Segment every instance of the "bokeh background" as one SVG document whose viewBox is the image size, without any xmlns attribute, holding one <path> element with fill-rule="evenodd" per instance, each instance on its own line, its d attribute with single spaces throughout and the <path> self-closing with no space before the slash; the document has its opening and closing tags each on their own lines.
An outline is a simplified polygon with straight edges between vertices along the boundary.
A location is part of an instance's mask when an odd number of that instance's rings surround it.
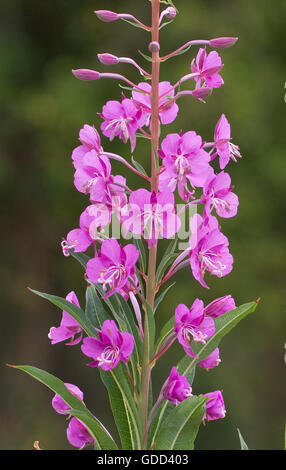
<svg viewBox="0 0 286 470">
<path fill-rule="evenodd" d="M 60 247 L 61 238 L 78 224 L 78 218 L 88 200 L 74 189 L 70 153 L 77 144 L 78 130 L 86 123 L 99 127 L 101 120 L 97 114 L 108 99 L 119 99 L 121 91 L 115 81 L 84 83 L 76 80 L 71 73 L 72 68 L 92 68 L 107 71 L 97 60 L 96 52 L 108 52 L 144 61 L 136 50 L 148 53 L 146 32 L 121 22 L 106 24 L 97 20 L 92 10 L 103 8 L 132 13 L 147 22 L 151 19 L 149 1 L 43 0 L 0 0 L 0 92 L 1 114 L 0 138 L 1 224 L 1 352 L 0 449 L 31 449 L 36 439 L 44 449 L 70 449 L 65 436 L 66 421 L 51 409 L 51 392 L 26 375 L 6 367 L 6 363 L 36 365 L 84 389 L 86 405 L 115 433 L 114 425 L 104 388 L 95 369 L 88 368 L 78 345 L 70 349 L 62 344 L 51 346 L 47 336 L 50 327 L 59 323 L 61 311 L 27 291 L 27 286 L 63 297 L 74 289 L 83 305 L 85 284 L 81 267 L 73 258 L 63 258 Z M 190 305 L 197 296 L 207 302 L 231 292 L 238 304 L 262 297 L 257 311 L 233 330 L 221 343 L 222 364 L 211 372 L 198 371 L 194 386 L 196 394 L 223 388 L 227 410 L 226 418 L 201 428 L 197 442 L 197 449 L 239 449 L 236 427 L 240 430 L 251 449 L 282 449 L 285 413 L 285 285 L 286 263 L 285 228 L 286 171 L 285 138 L 285 30 L 286 4 L 284 0 L 275 0 L 275 4 L 266 0 L 176 0 L 179 16 L 161 32 L 161 50 L 164 55 L 190 39 L 226 36 L 240 36 L 235 47 L 222 51 L 224 85 L 210 96 L 205 105 L 190 98 L 179 101 L 180 111 L 177 122 L 163 128 L 163 133 L 194 129 L 207 140 L 212 139 L 214 126 L 223 111 L 231 122 L 233 142 L 240 145 L 244 158 L 236 164 L 231 162 L 228 168 L 241 202 L 237 218 L 222 221 L 222 231 L 230 237 L 231 251 L 235 259 L 233 272 L 224 279 L 209 279 L 210 290 L 204 290 L 186 270 L 177 277 L 177 286 L 168 295 L 158 314 L 160 325 L 170 317 L 178 301 Z M 161 78 L 173 82 L 188 72 L 191 59 L 196 52 L 196 48 L 163 64 Z M 174 347 L 172 353 L 161 361 L 154 386 L 158 390 L 180 350 Z M 146 141 L 139 139 L 135 158 L 148 168 L 149 152 Z M 103 138 L 104 148 L 129 156 L 129 147 Z M 141 79 L 128 65 L 121 65 L 112 71 L 127 74 L 134 81 Z M 125 173 L 130 184 L 139 184 L 130 173 Z M 123 170 L 114 164 L 114 174 Z"/>
</svg>

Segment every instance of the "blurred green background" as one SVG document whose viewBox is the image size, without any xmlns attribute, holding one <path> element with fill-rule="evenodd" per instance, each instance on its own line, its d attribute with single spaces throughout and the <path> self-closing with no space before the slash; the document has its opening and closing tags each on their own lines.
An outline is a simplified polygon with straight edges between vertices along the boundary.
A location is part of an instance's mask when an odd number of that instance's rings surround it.
<svg viewBox="0 0 286 470">
<path fill-rule="evenodd" d="M 0 449 L 31 449 L 36 439 L 44 449 L 70 449 L 65 436 L 66 421 L 51 409 L 51 392 L 25 375 L 7 368 L 6 363 L 35 365 L 79 386 L 85 393 L 85 403 L 114 433 L 114 425 L 104 388 L 95 369 L 88 368 L 78 346 L 70 348 L 62 344 L 51 346 L 47 336 L 50 327 L 59 323 L 61 311 L 27 291 L 27 286 L 63 297 L 74 289 L 83 305 L 85 283 L 80 265 L 73 259 L 61 256 L 60 240 L 69 230 L 77 226 L 79 215 L 89 201 L 73 187 L 73 169 L 70 158 L 71 151 L 78 143 L 78 130 L 86 123 L 99 127 L 101 120 L 97 114 L 108 99 L 119 99 L 121 91 L 116 82 L 110 80 L 88 83 L 77 81 L 71 73 L 71 68 L 91 68 L 107 71 L 97 60 L 96 52 L 108 52 L 144 61 L 136 50 L 148 53 L 146 32 L 121 22 L 105 24 L 96 19 L 93 10 L 103 8 L 132 13 L 148 23 L 150 19 L 149 1 L 43 0 L 0 0 L 0 92 L 1 114 L 0 140 L 1 222 L 1 406 Z M 240 203 L 238 217 L 221 221 L 223 231 L 230 239 L 230 248 L 235 260 L 233 272 L 224 279 L 209 278 L 210 291 L 203 289 L 187 270 L 181 272 L 175 289 L 170 292 L 158 315 L 160 325 L 172 315 L 178 302 L 190 305 L 197 296 L 207 302 L 231 292 L 238 304 L 262 297 L 256 313 L 245 320 L 222 341 L 221 348 L 222 364 L 211 372 L 198 371 L 194 385 L 196 394 L 223 388 L 227 412 L 226 418 L 201 428 L 197 442 L 197 449 L 239 449 L 236 427 L 240 429 L 250 449 L 282 449 L 285 413 L 285 262 L 286 196 L 285 129 L 285 32 L 286 2 L 261 0 L 176 0 L 179 16 L 161 32 L 161 51 L 164 55 L 190 39 L 226 36 L 240 36 L 236 46 L 221 52 L 225 85 L 212 94 L 205 105 L 187 97 L 179 102 L 180 110 L 177 122 L 163 128 L 163 135 L 169 132 L 195 130 L 207 140 L 212 139 L 214 126 L 223 111 L 231 122 L 233 142 L 240 145 L 243 159 L 228 166 Z M 173 82 L 189 71 L 189 65 L 196 48 L 163 64 L 161 78 Z M 174 347 L 170 355 L 161 360 L 154 386 L 157 391 L 181 349 Z M 139 139 L 134 157 L 148 168 L 149 149 L 145 140 Z M 112 143 L 103 137 L 104 148 L 129 157 L 129 146 L 124 147 L 119 140 Z M 140 82 L 137 72 L 128 66 L 121 65 L 111 69 Z M 128 172 L 128 183 L 135 185 L 139 182 Z M 114 164 L 114 174 L 123 170 Z"/>
</svg>

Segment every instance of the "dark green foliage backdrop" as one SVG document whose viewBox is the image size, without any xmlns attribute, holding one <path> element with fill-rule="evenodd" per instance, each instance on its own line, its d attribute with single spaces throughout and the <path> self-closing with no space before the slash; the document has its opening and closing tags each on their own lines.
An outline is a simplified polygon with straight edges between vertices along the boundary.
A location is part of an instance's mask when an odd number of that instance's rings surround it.
<svg viewBox="0 0 286 470">
<path fill-rule="evenodd" d="M 51 346 L 47 336 L 49 328 L 59 323 L 60 311 L 28 292 L 26 286 L 63 296 L 74 288 L 83 304 L 85 284 L 80 266 L 72 258 L 63 258 L 60 248 L 61 237 L 77 225 L 79 215 L 88 201 L 74 189 L 70 153 L 77 144 L 77 133 L 84 123 L 99 125 L 101 121 L 97 114 L 107 99 L 119 99 L 120 93 L 117 83 L 110 81 L 87 83 L 76 81 L 70 69 L 84 67 L 107 70 L 97 62 L 96 52 L 109 52 L 141 60 L 137 50 L 147 51 L 146 33 L 123 23 L 104 24 L 96 19 L 93 10 L 103 8 L 132 13 L 148 22 L 150 14 L 149 1 L 45 0 L 1 0 L 0 55 L 0 94 L 1 112 L 0 143 L 1 219 L 2 251 L 1 268 L 1 410 L 0 449 L 31 449 L 35 439 L 44 449 L 70 449 L 65 437 L 65 420 L 51 409 L 51 393 L 30 378 L 7 368 L 4 363 L 33 364 L 83 388 L 87 405 L 112 431 L 113 423 L 107 400 L 96 370 L 88 368 L 79 347 Z M 198 371 L 194 391 L 200 393 L 223 388 L 227 409 L 227 418 L 201 429 L 197 443 L 199 449 L 238 449 L 237 426 L 252 449 L 282 449 L 285 412 L 285 227 L 286 168 L 285 159 L 285 30 L 286 4 L 284 0 L 269 1 L 265 0 L 176 0 L 180 13 L 171 25 L 162 30 L 161 48 L 163 55 L 191 39 L 232 35 L 241 37 L 236 46 L 222 52 L 224 86 L 214 92 L 204 105 L 190 98 L 181 101 L 177 122 L 164 128 L 163 132 L 195 130 L 206 139 L 212 139 L 214 126 L 223 111 L 232 124 L 234 142 L 239 144 L 244 157 L 237 165 L 231 162 L 228 168 L 240 199 L 239 215 L 234 219 L 222 221 L 222 230 L 228 235 L 235 262 L 233 272 L 224 279 L 210 279 L 211 290 L 207 291 L 194 281 L 188 270 L 179 275 L 176 289 L 170 292 L 158 315 L 160 323 L 171 316 L 178 301 L 190 305 L 197 296 L 208 302 L 231 292 L 238 304 L 261 297 L 261 303 L 255 314 L 243 322 L 223 341 L 221 349 L 222 364 L 212 372 Z M 162 65 L 162 79 L 173 81 L 188 72 L 193 50 Z M 139 140 L 135 158 L 148 166 L 149 151 L 144 140 Z M 155 383 L 157 389 L 172 365 L 169 356 L 162 360 Z M 110 143 L 104 138 L 104 147 L 126 156 L 130 150 L 119 142 Z M 124 65 L 112 70 L 138 80 L 136 72 Z M 180 353 L 175 347 L 171 358 Z M 129 182 L 134 178 L 128 172 Z"/>
</svg>

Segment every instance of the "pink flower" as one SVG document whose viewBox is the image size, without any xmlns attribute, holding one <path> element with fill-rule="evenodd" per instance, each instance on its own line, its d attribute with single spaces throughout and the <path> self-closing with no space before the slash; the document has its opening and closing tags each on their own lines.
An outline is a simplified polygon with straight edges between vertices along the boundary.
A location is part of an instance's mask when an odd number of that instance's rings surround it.
<svg viewBox="0 0 286 470">
<path fill-rule="evenodd" d="M 96 257 L 88 261 L 86 268 L 86 274 L 88 278 L 95 283 L 99 283 L 103 285 L 103 289 L 106 290 L 107 286 L 111 288 L 110 289 L 105 297 L 108 297 L 115 292 L 120 292 L 128 282 L 129 277 L 133 276 L 135 271 L 134 269 L 139 255 L 139 252 L 133 244 L 130 244 L 123 247 L 120 246 L 116 239 L 112 238 L 111 239 L 102 241 L 101 249 L 98 257 Z"/>
<path fill-rule="evenodd" d="M 199 366 L 207 370 L 211 369 L 217 366 L 218 366 L 221 361 L 220 357 L 219 356 L 219 348 L 216 348 L 208 357 L 198 363 Z"/>
<path fill-rule="evenodd" d="M 184 304 L 180 304 L 176 307 L 175 314 L 175 325 L 174 330 L 177 335 L 178 341 L 183 347 L 186 353 L 191 357 L 195 357 L 190 345 L 191 340 L 204 344 L 209 337 L 213 335 L 215 331 L 215 327 L 213 319 L 204 316 L 204 305 L 202 300 L 196 299 L 190 309 Z"/>
<path fill-rule="evenodd" d="M 76 253 L 81 252 L 85 252 L 90 245 L 93 241 L 89 234 L 89 232 L 85 229 L 77 228 L 72 230 L 67 234 L 66 239 L 64 239 L 61 243 L 62 248 L 64 256 L 69 256 L 70 249 L 71 250 L 72 250 Z"/>
<path fill-rule="evenodd" d="M 205 204 L 205 214 L 209 215 L 214 208 L 216 212 L 220 217 L 227 218 L 232 217 L 236 215 L 239 202 L 236 194 L 232 192 L 231 181 L 229 174 L 224 172 L 220 172 L 220 173 L 208 179 L 204 187 L 201 202 Z"/>
<path fill-rule="evenodd" d="M 226 411 L 223 398 L 222 393 L 221 391 L 213 391 L 215 392 L 211 392 L 204 394 L 208 399 L 206 403 L 206 411 L 203 419 L 208 421 L 223 418 L 225 417 Z"/>
<path fill-rule="evenodd" d="M 197 83 L 197 87 L 200 88 L 202 85 L 211 88 L 218 88 L 224 83 L 222 78 L 218 73 L 221 69 L 223 65 L 221 59 L 219 55 L 216 51 L 211 51 L 208 55 L 205 48 L 200 48 L 196 57 L 196 61 L 194 58 L 191 64 L 191 68 L 193 73 L 199 73 L 199 76 L 195 77 L 194 78 Z"/>
<path fill-rule="evenodd" d="M 95 444 L 94 443 L 94 439 L 89 432 L 85 425 L 78 419 L 74 417 L 70 420 L 67 430 L 67 438 L 69 442 L 71 445 L 80 449 L 84 448 L 86 446 Z"/>
<path fill-rule="evenodd" d="M 228 163 L 230 159 L 236 162 L 236 159 L 242 157 L 239 150 L 238 146 L 230 142 L 231 138 L 231 127 L 226 117 L 223 113 L 217 123 L 214 134 L 214 147 L 217 151 L 211 156 L 212 160 L 216 155 L 220 155 L 219 156 L 220 169 L 224 169 Z"/>
<path fill-rule="evenodd" d="M 162 142 L 159 154 L 162 157 L 165 170 L 159 179 L 159 188 L 161 189 L 167 185 L 173 192 L 177 185 L 180 197 L 184 200 L 188 200 L 191 194 L 192 194 L 187 187 L 188 180 L 193 187 L 200 187 L 204 186 L 206 179 L 213 174 L 213 169 L 209 166 L 210 157 L 208 153 L 202 149 L 202 138 L 193 131 L 189 131 L 184 134 L 168 134 Z"/>
<path fill-rule="evenodd" d="M 75 167 L 81 166 L 83 157 L 87 153 L 91 150 L 95 151 L 98 156 L 103 150 L 101 146 L 100 137 L 96 129 L 92 126 L 85 124 L 83 128 L 79 131 L 79 139 L 82 145 L 75 148 L 72 153 L 72 157 L 73 163 Z"/>
<path fill-rule="evenodd" d="M 179 109 L 177 104 L 173 102 L 168 105 L 167 104 L 175 96 L 174 90 L 170 82 L 165 81 L 159 83 L 159 103 L 159 116 L 162 124 L 168 124 L 172 122 L 176 119 Z M 145 82 L 142 82 L 137 85 L 142 91 L 142 93 L 138 91 L 132 91 L 132 97 L 134 102 L 143 110 L 142 120 L 144 115 L 145 120 L 144 124 L 149 125 L 151 114 L 151 96 L 152 88 L 150 84 Z"/>
<path fill-rule="evenodd" d="M 222 277 L 228 274 L 232 270 L 233 258 L 228 249 L 228 240 L 226 236 L 220 232 L 217 220 L 214 216 L 210 216 L 206 221 L 199 214 L 195 214 L 191 219 L 191 230 L 192 234 L 190 240 L 190 263 L 193 275 L 198 282 L 204 287 L 208 288 L 208 287 L 204 280 L 205 271 L 207 271 L 216 276 Z"/>
<path fill-rule="evenodd" d="M 101 331 L 98 332 L 99 338 L 91 337 L 84 338 L 84 340 L 81 348 L 83 353 L 87 356 L 93 358 L 94 362 L 90 363 L 89 366 L 102 368 L 104 370 L 110 370 L 116 367 L 120 361 L 127 362 L 133 350 L 134 344 L 134 339 L 132 335 L 126 332 L 122 333 L 117 328 L 116 323 L 112 320 L 107 320 L 103 323 Z"/>
<path fill-rule="evenodd" d="M 156 244 L 159 237 L 168 238 L 172 238 L 179 230 L 181 222 L 179 218 L 175 213 L 174 200 L 174 196 L 171 191 L 167 190 L 158 193 L 150 192 L 145 189 L 139 189 L 132 192 L 129 199 L 129 205 L 123 211 L 122 222 L 122 227 L 124 234 L 128 231 L 138 235 L 143 234 L 143 236 L 148 242 L 149 247 Z"/>
<path fill-rule="evenodd" d="M 101 125 L 102 133 L 112 141 L 116 135 L 125 143 L 130 139 L 131 149 L 132 153 L 136 145 L 136 132 L 139 127 L 145 123 L 141 122 L 142 118 L 142 111 L 137 108 L 131 99 L 126 99 L 123 94 L 122 103 L 115 101 L 109 101 L 103 106 L 102 113 L 99 115 L 105 120 Z"/>
<path fill-rule="evenodd" d="M 56 393 L 52 401 L 52 406 L 57 413 L 62 414 L 67 414 L 67 411 L 70 410 L 70 406 L 57 394 Z M 69 392 L 75 396 L 77 398 L 83 402 L 83 392 L 75 385 L 69 383 L 65 383 L 65 385 Z"/>
<path fill-rule="evenodd" d="M 49 332 L 48 336 L 51 341 L 51 344 L 54 344 L 71 339 L 71 341 L 65 344 L 72 345 L 76 345 L 81 341 L 82 335 L 82 328 L 77 322 L 71 315 L 64 311 L 63 310 L 61 322 L 59 327 L 52 327 Z M 72 291 L 66 296 L 66 300 L 72 303 L 78 307 L 80 307 L 80 305 L 76 295 L 74 291 Z M 79 335 L 76 340 L 74 338 L 78 333 Z"/>
<path fill-rule="evenodd" d="M 226 295 L 226 296 L 216 299 L 206 306 L 204 310 L 205 315 L 214 318 L 216 318 L 221 315 L 235 309 L 236 307 L 235 302 L 231 295 Z"/>
<path fill-rule="evenodd" d="M 184 400 L 192 396 L 192 388 L 189 383 L 186 377 L 179 375 L 175 366 L 173 366 L 169 376 L 161 391 L 162 396 L 166 399 L 177 405 Z"/>
</svg>

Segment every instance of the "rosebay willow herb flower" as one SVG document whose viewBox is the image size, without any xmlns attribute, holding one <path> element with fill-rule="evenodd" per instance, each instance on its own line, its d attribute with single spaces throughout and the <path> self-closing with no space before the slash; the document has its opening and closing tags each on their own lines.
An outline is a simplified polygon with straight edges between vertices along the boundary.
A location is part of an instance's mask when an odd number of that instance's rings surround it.
<svg viewBox="0 0 286 470">
<path fill-rule="evenodd" d="M 209 166 L 210 156 L 202 147 L 202 138 L 193 131 L 189 131 L 184 134 L 169 134 L 163 139 L 159 153 L 163 161 L 163 171 L 159 178 L 159 187 L 162 191 L 166 186 L 173 191 L 178 187 L 178 193 L 183 200 L 187 201 L 192 193 L 187 187 L 188 181 L 194 187 L 203 187 L 206 181 L 209 177 L 214 175 L 213 169 Z"/>
<path fill-rule="evenodd" d="M 66 345 L 76 345 L 81 341 L 82 337 L 82 328 L 78 323 L 71 315 L 64 311 L 63 310 L 61 322 L 59 327 L 52 327 L 49 332 L 48 336 L 51 341 L 51 344 L 55 344 L 70 339 L 71 341 Z M 72 291 L 66 296 L 66 300 L 72 303 L 78 307 L 80 307 L 80 305 L 76 295 L 74 291 Z M 76 335 L 80 335 L 76 339 L 75 338 Z"/>
<path fill-rule="evenodd" d="M 206 403 L 206 411 L 204 417 L 207 421 L 219 419 L 225 417 L 226 411 L 222 393 L 219 389 L 218 391 L 211 392 L 204 394 L 208 399 Z"/>
<path fill-rule="evenodd" d="M 89 260 L 86 267 L 86 274 L 88 278 L 95 283 L 100 283 L 105 291 L 109 286 L 110 290 L 106 293 L 105 297 L 108 297 L 116 291 L 120 293 L 132 275 L 134 275 L 134 268 L 140 253 L 132 243 L 123 247 L 118 243 L 116 239 L 110 239 L 102 241 L 100 252 L 98 256 Z"/>
<path fill-rule="evenodd" d="M 63 311 L 60 326 L 50 328 L 49 338 L 53 344 L 69 340 L 68 344 L 77 344 L 84 334 L 81 352 L 93 361 L 87 365 L 101 369 L 95 380 L 101 379 L 106 387 L 123 449 L 154 450 L 193 449 L 200 422 L 222 418 L 226 414 L 221 390 L 194 396 L 191 381 L 197 365 L 206 370 L 212 369 L 220 363 L 219 341 L 242 318 L 255 309 L 257 302 L 248 303 L 237 309 L 231 294 L 215 299 L 205 307 L 204 302 L 198 298 L 183 303 L 176 293 L 177 306 L 174 313 L 165 305 L 166 324 L 159 329 L 154 315 L 172 285 L 164 286 L 178 271 L 190 266 L 185 275 L 190 276 L 188 295 L 192 294 L 192 277 L 207 289 L 206 276 L 223 277 L 231 271 L 233 262 L 227 237 L 222 233 L 216 216 L 226 218 L 236 216 L 238 204 L 228 173 L 213 169 L 213 160 L 218 155 L 220 170 L 224 169 L 230 160 L 241 156 L 237 145 L 232 144 L 230 126 L 224 114 L 219 118 L 212 143 L 189 127 L 189 119 L 196 123 L 195 110 L 186 115 L 183 123 L 184 129 L 170 132 L 165 126 L 175 121 L 179 110 L 177 100 L 185 97 L 202 101 L 224 83 L 220 73 L 223 65 L 220 55 L 209 47 L 225 49 L 236 42 L 237 37 L 223 37 L 199 40 L 193 39 L 164 56 L 161 56 L 160 29 L 178 16 L 172 1 L 150 0 L 152 24 L 147 26 L 131 14 L 102 10 L 94 12 L 109 30 L 118 19 L 140 28 L 149 36 L 146 50 L 150 67 L 144 68 L 131 57 L 113 55 L 112 51 L 98 54 L 100 66 L 132 65 L 134 71 L 142 77 L 134 82 L 124 75 L 107 71 L 102 72 L 86 68 L 71 70 L 75 77 L 98 87 L 103 79 L 114 79 L 125 91 L 101 104 L 101 133 L 111 141 L 117 137 L 128 146 L 124 156 L 102 149 L 100 133 L 92 125 L 84 124 L 79 133 L 80 144 L 72 151 L 72 163 L 75 170 L 74 183 L 79 192 L 89 199 L 88 205 L 80 215 L 78 227 L 69 231 L 62 243 L 63 254 L 74 256 L 84 268 L 84 279 L 87 283 L 85 308 L 81 308 L 74 292 L 68 293 L 69 309 L 61 297 L 37 293 L 70 312 Z M 93 444 L 97 450 L 118 449 L 118 445 L 107 430 L 86 406 L 80 389 L 34 367 L 17 366 L 60 394 L 53 398 L 53 409 L 69 418 L 67 437 L 70 444 L 79 449 Z M 170 372 L 154 404 L 151 390 L 152 376 L 161 357 L 168 352 L 176 340 L 180 343 L 182 358 L 174 365 L 175 356 L 170 355 Z M 187 52 L 196 49 L 190 68 L 173 82 L 162 81 L 160 75 L 165 61 Z M 189 207 L 197 204 L 199 212 L 191 217 L 189 245 L 180 252 L 181 218 Z M 129 160 L 136 146 L 136 137 L 143 137 L 141 157 Z M 128 180 L 127 168 L 138 176 L 142 184 L 132 188 Z M 125 241 L 119 242 L 120 234 L 110 227 L 114 219 L 118 221 Z M 123 165 L 122 174 L 113 175 L 111 160 Z M 179 211 L 174 203 L 178 195 L 184 203 Z M 79 401 L 67 395 L 64 385 Z M 68 403 L 77 403 L 78 409 L 71 409 Z M 150 154 L 150 162 L 146 161 L 146 153 Z M 159 246 L 161 237 L 165 243 Z M 188 82 L 191 89 L 184 88 Z"/>
<path fill-rule="evenodd" d="M 183 347 L 185 351 L 189 356 L 193 357 L 195 356 L 190 345 L 191 341 L 197 342 L 205 344 L 207 339 L 215 333 L 215 327 L 213 319 L 204 315 L 204 306 L 203 301 L 196 299 L 190 309 L 185 304 L 180 304 L 176 307 L 175 314 L 175 325 L 174 330 L 177 335 L 177 338 L 179 342 Z"/>
<path fill-rule="evenodd" d="M 145 189 L 139 189 L 131 193 L 128 206 L 124 210 L 124 214 L 122 218 L 122 228 L 124 233 L 131 232 L 137 235 L 142 235 L 148 242 L 148 246 L 156 245 L 159 238 L 171 238 L 177 233 L 180 228 L 181 224 L 180 218 L 175 214 L 174 197 L 171 191 L 167 189 L 158 193 L 150 192 Z"/>
<path fill-rule="evenodd" d="M 87 356 L 92 358 L 93 362 L 87 364 L 92 367 L 99 367 L 105 370 L 110 370 L 116 367 L 120 361 L 127 362 L 133 350 L 134 344 L 134 337 L 128 332 L 121 333 L 118 329 L 115 322 L 112 320 L 107 320 L 103 323 L 101 331 L 98 332 L 99 338 L 92 337 L 84 338 L 81 348 L 83 353 Z"/>
<path fill-rule="evenodd" d="M 177 405 L 184 400 L 192 396 L 192 388 L 189 383 L 185 376 L 180 376 L 175 366 L 173 366 L 171 370 L 170 374 L 167 380 L 162 389 L 161 393 L 164 398 Z"/>
</svg>

